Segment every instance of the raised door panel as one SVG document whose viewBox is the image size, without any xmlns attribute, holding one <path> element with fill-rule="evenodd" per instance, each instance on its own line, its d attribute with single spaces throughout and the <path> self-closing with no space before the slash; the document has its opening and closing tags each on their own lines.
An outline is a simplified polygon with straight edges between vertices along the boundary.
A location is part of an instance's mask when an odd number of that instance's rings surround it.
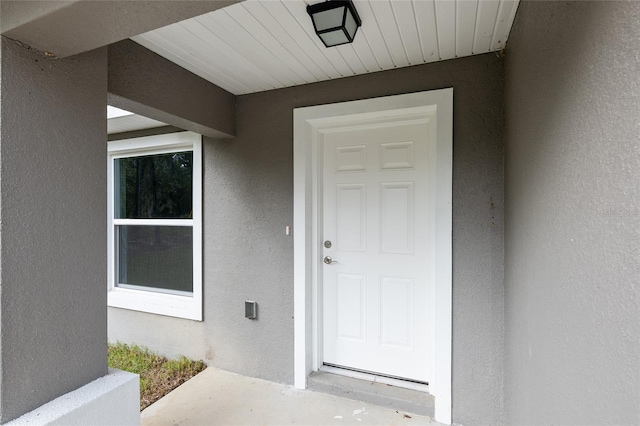
<svg viewBox="0 0 640 426">
<path fill-rule="evenodd" d="M 366 171 L 367 151 L 365 145 L 360 145 L 358 146 L 342 146 L 336 147 L 335 156 L 336 172 L 343 172 Z"/>
<path fill-rule="evenodd" d="M 405 142 L 400 142 L 384 143 L 380 144 L 380 170 L 400 170 L 413 169 L 415 162 L 415 144 L 412 140 Z"/>
<path fill-rule="evenodd" d="M 413 252 L 414 234 L 414 182 L 380 183 L 380 249 L 381 253 L 393 254 L 408 254 Z"/>
<path fill-rule="evenodd" d="M 380 345 L 397 348 L 412 349 L 413 333 L 413 323 L 414 319 L 413 312 L 413 292 L 414 280 L 405 278 L 389 277 L 382 276 L 380 280 Z"/>
<path fill-rule="evenodd" d="M 338 184 L 335 191 L 336 195 L 335 219 L 336 227 L 336 244 L 338 250 L 353 251 L 366 251 L 366 184 Z"/>
<path fill-rule="evenodd" d="M 336 336 L 340 339 L 357 340 L 355 341 L 365 342 L 366 316 L 366 277 L 362 275 L 338 273 L 336 279 Z"/>
</svg>

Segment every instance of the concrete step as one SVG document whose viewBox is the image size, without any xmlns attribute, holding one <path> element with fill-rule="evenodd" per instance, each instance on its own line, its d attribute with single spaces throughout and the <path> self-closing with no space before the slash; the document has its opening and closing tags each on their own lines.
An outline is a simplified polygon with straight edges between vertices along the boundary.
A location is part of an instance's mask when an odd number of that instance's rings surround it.
<svg viewBox="0 0 640 426">
<path fill-rule="evenodd" d="M 403 412 L 413 413 L 434 418 L 434 397 L 426 392 L 380 383 L 320 371 L 312 373 L 308 379 L 308 389 L 314 391 L 365 402 Z"/>
</svg>

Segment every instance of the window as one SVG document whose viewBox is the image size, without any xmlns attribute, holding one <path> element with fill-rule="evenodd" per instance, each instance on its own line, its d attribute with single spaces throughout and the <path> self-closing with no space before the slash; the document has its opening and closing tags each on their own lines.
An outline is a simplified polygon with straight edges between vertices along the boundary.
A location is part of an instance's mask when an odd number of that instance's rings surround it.
<svg viewBox="0 0 640 426">
<path fill-rule="evenodd" d="M 201 185 L 202 178 L 201 153 L 201 136 L 190 132 L 176 133 L 115 141 L 108 143 L 108 306 L 117 307 L 202 321 L 202 284 Z"/>
</svg>

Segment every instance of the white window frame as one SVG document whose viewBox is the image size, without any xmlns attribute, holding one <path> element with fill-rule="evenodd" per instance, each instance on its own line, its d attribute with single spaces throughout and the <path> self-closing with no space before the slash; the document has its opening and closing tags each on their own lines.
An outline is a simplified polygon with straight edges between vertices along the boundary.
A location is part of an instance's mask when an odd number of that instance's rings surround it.
<svg viewBox="0 0 640 426">
<path fill-rule="evenodd" d="M 108 251 L 107 296 L 108 306 L 194 320 L 202 322 L 202 136 L 192 132 L 181 132 L 158 135 L 108 142 L 107 171 L 107 207 L 108 229 L 107 237 Z M 140 224 L 141 220 L 150 225 L 192 226 L 193 232 L 193 294 L 188 296 L 151 291 L 140 289 L 117 287 L 116 282 L 117 252 L 115 232 L 117 225 L 127 225 Z M 193 215 L 192 219 L 115 219 L 114 159 L 120 158 L 176 152 L 193 151 L 193 166 L 192 199 Z"/>
</svg>

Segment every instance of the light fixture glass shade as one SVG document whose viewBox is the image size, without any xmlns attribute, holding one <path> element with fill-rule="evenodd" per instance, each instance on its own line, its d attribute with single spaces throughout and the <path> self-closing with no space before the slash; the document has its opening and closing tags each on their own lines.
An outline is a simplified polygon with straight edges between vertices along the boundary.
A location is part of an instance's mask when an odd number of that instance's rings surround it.
<svg viewBox="0 0 640 426">
<path fill-rule="evenodd" d="M 307 10 L 313 22 L 315 31 L 327 48 L 347 43 L 353 42 L 356 33 L 359 26 L 361 26 L 361 20 L 351 0 L 330 0 L 322 3 L 307 6 Z"/>
<path fill-rule="evenodd" d="M 346 7 L 344 6 L 340 6 L 335 8 L 318 12 L 312 15 L 313 20 L 315 25 L 316 32 L 326 31 L 341 25 L 345 11 Z"/>
<path fill-rule="evenodd" d="M 355 20 L 353 15 L 349 13 L 346 13 L 345 18 L 344 28 L 346 33 L 352 35 L 350 40 L 353 40 L 360 24 Z"/>
<path fill-rule="evenodd" d="M 336 29 L 338 30 L 334 30 L 318 34 L 321 40 L 322 40 L 326 47 L 329 47 L 344 44 L 350 42 L 348 38 L 345 34 L 341 29 Z"/>
</svg>

